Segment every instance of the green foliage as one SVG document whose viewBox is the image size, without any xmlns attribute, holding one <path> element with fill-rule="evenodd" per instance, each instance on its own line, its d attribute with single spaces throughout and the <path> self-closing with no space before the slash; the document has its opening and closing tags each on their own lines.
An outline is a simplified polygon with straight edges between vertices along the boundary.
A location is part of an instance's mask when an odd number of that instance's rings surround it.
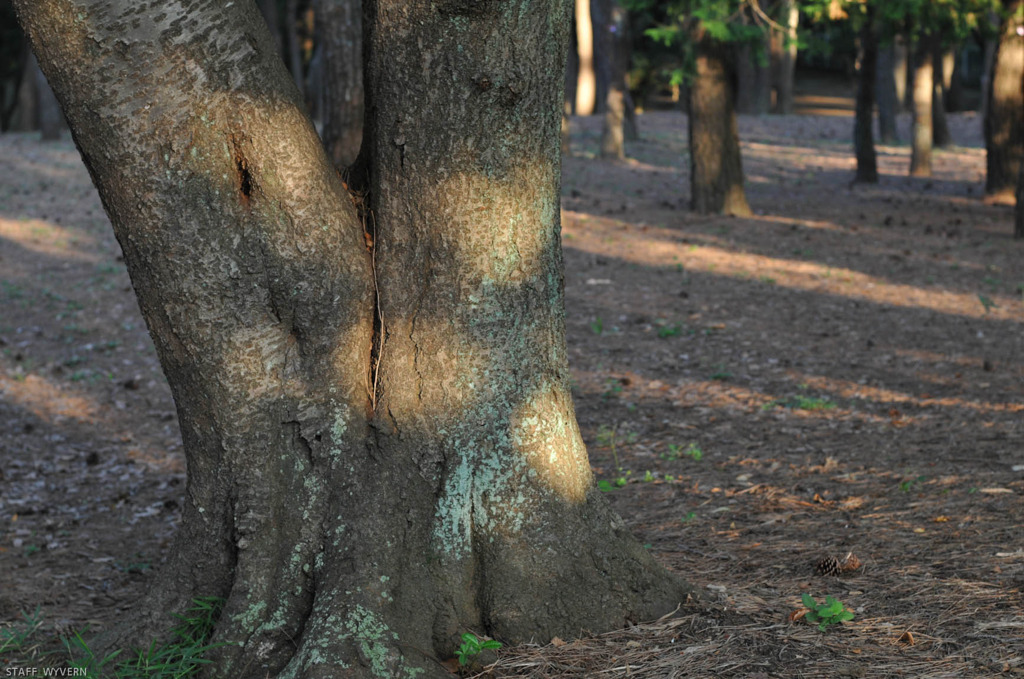
<svg viewBox="0 0 1024 679">
<path fill-rule="evenodd" d="M 800 410 L 817 411 L 834 409 L 837 404 L 827 398 L 810 397 L 801 394 L 797 394 L 783 399 L 777 399 L 767 402 L 761 409 L 768 410 L 778 407 Z"/>
<path fill-rule="evenodd" d="M 485 640 L 479 639 L 475 634 L 469 633 L 464 633 L 461 637 L 463 643 L 456 652 L 456 657 L 461 667 L 465 666 L 473 661 L 474 658 L 486 649 L 500 649 L 502 645 L 500 642 L 491 639 Z"/>
<path fill-rule="evenodd" d="M 682 334 L 683 328 L 681 324 L 677 324 L 673 325 L 664 325 L 658 328 L 657 333 L 658 337 L 662 339 L 680 335 Z"/>
<path fill-rule="evenodd" d="M 0 658 L 9 653 L 22 652 L 30 639 L 41 626 L 40 608 L 38 606 L 32 614 L 21 612 L 23 620 L 16 623 L 9 628 L 0 629 Z"/>
<path fill-rule="evenodd" d="M 193 599 L 193 605 L 184 616 L 176 616 L 181 623 L 170 631 L 175 639 L 166 645 L 159 645 L 154 641 L 145 649 L 136 649 L 132 658 L 122 658 L 122 651 L 118 650 L 102 658 L 97 657 L 79 632 L 64 641 L 70 659 L 69 667 L 84 670 L 90 679 L 112 677 L 116 679 L 182 679 L 196 675 L 203 665 L 210 663 L 202 657 L 208 650 L 228 645 L 228 641 L 207 645 L 219 615 L 224 600 L 214 597 Z"/>
<path fill-rule="evenodd" d="M 590 328 L 594 334 L 599 335 L 603 333 L 604 326 L 601 317 L 597 317 L 594 321 L 590 323 Z"/>
<path fill-rule="evenodd" d="M 854 613 L 845 608 L 840 601 L 831 596 L 827 596 L 824 604 L 820 604 L 810 595 L 805 592 L 802 596 L 802 602 L 809 610 L 805 617 L 807 621 L 818 626 L 819 631 L 824 632 L 830 626 L 839 624 L 854 619 Z"/>
<path fill-rule="evenodd" d="M 917 484 L 927 480 L 927 477 L 923 475 L 920 475 L 912 479 L 902 481 L 899 485 L 899 489 L 903 492 L 909 493 Z"/>
<path fill-rule="evenodd" d="M 668 444 L 668 453 L 662 453 L 660 457 L 664 460 L 670 461 L 674 461 L 686 456 L 696 461 L 700 461 L 703 457 L 703 453 L 700 447 L 695 443 L 691 442 L 685 448 L 676 444 Z"/>
</svg>

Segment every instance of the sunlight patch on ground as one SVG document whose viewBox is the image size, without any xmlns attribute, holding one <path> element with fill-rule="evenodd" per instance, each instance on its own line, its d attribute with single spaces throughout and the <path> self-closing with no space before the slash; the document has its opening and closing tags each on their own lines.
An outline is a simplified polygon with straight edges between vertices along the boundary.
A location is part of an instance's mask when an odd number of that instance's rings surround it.
<svg viewBox="0 0 1024 679">
<path fill-rule="evenodd" d="M 829 266 L 814 262 L 784 259 L 733 251 L 719 247 L 670 242 L 679 236 L 679 231 L 644 226 L 639 233 L 626 224 L 566 211 L 565 230 L 572 238 L 572 247 L 594 254 L 617 257 L 641 265 L 663 267 L 684 266 L 687 270 L 742 279 L 752 279 L 789 288 L 862 300 L 886 306 L 926 309 L 941 313 L 988 320 L 1018 320 L 1021 300 L 993 293 L 987 297 L 996 304 L 987 310 L 977 295 L 939 289 L 933 290 L 892 282 L 846 268 Z M 576 220 L 586 220 L 586 229 L 578 228 Z"/>
<path fill-rule="evenodd" d="M 70 393 L 46 379 L 34 374 L 12 377 L 0 375 L 0 399 L 19 407 L 52 424 L 59 424 L 69 419 L 92 424 L 96 423 L 99 406 L 94 400 L 88 397 Z"/>
<path fill-rule="evenodd" d="M 0 239 L 6 239 L 23 248 L 39 254 L 70 260 L 95 263 L 100 261 L 96 255 L 84 252 L 85 247 L 92 249 L 95 245 L 95 239 L 80 232 L 39 219 L 27 219 L 19 220 L 0 218 Z"/>
<path fill-rule="evenodd" d="M 892 404 L 911 405 L 917 407 L 961 408 L 986 413 L 1007 413 L 1024 412 L 1024 403 L 989 402 L 952 397 L 932 397 L 924 395 L 917 396 L 904 392 L 887 388 L 864 385 L 846 380 L 791 372 L 789 376 L 794 380 L 815 390 L 826 392 L 845 398 L 867 400 L 882 404 Z"/>
</svg>

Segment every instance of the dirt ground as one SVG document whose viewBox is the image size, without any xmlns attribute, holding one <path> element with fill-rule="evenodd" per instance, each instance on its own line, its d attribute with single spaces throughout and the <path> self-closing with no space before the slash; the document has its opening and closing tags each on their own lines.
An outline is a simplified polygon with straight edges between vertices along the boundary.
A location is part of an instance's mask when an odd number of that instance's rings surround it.
<svg viewBox="0 0 1024 679">
<path fill-rule="evenodd" d="M 1024 675 L 1024 394 L 1024 244 L 1012 240 L 1011 207 L 981 201 L 985 164 L 980 119 L 970 113 L 950 117 L 956 147 L 937 151 L 933 179 L 908 179 L 909 151 L 905 146 L 879 147 L 880 185 L 852 186 L 851 118 L 834 116 L 742 117 L 740 125 L 752 219 L 710 218 L 689 214 L 685 118 L 666 111 L 640 116 L 641 140 L 630 143 L 624 164 L 596 159 L 600 120 L 574 120 L 573 155 L 564 161 L 563 214 L 568 328 L 577 410 L 595 470 L 612 503 L 661 562 L 708 593 L 707 602 L 682 609 L 677 617 L 578 641 L 547 640 L 503 650 L 487 676 L 590 677 L 980 677 Z M 0 626 L 15 630 L 23 613 L 39 612 L 42 636 L 110 625 L 153 579 L 175 529 L 185 480 L 174 409 L 103 210 L 72 144 L 43 145 L 30 136 L 4 135 L 0 141 Z M 803 595 L 836 597 L 856 614 L 852 621 L 822 632 L 801 617 Z M 861 565 L 837 577 L 816 574 L 819 559 L 853 554 Z"/>
</svg>

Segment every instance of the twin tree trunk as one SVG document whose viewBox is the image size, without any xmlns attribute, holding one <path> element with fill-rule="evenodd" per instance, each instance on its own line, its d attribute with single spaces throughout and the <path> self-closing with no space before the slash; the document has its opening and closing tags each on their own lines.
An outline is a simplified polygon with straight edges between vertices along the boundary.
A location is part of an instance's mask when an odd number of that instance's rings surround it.
<svg viewBox="0 0 1024 679">
<path fill-rule="evenodd" d="M 986 193 L 995 196 L 1012 196 L 1024 157 L 1024 84 L 1024 38 L 1018 31 L 1024 28 L 1024 3 L 1018 0 L 1007 4 L 1008 15 L 1002 24 L 988 91 L 984 125 L 987 159 Z"/>
<path fill-rule="evenodd" d="M 691 209 L 701 214 L 724 214 L 747 217 L 751 212 L 745 196 L 742 163 L 735 106 L 735 86 L 731 60 L 732 46 L 705 36 L 695 38 L 696 56 L 696 73 L 690 90 L 689 121 L 689 140 L 691 180 Z"/>
<path fill-rule="evenodd" d="M 932 176 L 933 120 L 933 48 L 935 37 L 923 33 L 918 39 L 913 58 L 914 76 L 912 92 L 913 96 L 913 109 L 911 163 L 910 176 L 928 177 Z"/>
<path fill-rule="evenodd" d="M 201 595 L 227 599 L 212 640 L 234 643 L 219 649 L 211 674 L 230 678 L 448 676 L 435 659 L 452 656 L 463 631 L 515 642 L 608 629 L 670 611 L 687 597 L 687 589 L 659 567 L 597 493 L 573 411 L 566 360 L 559 222 L 559 124 L 570 6 L 536 0 L 514 3 L 369 1 L 366 6 L 366 172 L 358 210 L 324 152 L 255 5 L 194 0 L 17 0 L 14 5 L 64 109 L 114 228 L 176 402 L 187 460 L 188 482 L 181 526 L 161 577 L 116 642 L 146 643 Z"/>
<path fill-rule="evenodd" d="M 877 161 L 872 129 L 875 98 L 876 72 L 878 61 L 878 39 L 873 7 L 869 6 L 860 37 L 861 54 L 856 105 L 854 139 L 857 167 L 855 181 L 865 183 L 878 183 Z"/>
</svg>

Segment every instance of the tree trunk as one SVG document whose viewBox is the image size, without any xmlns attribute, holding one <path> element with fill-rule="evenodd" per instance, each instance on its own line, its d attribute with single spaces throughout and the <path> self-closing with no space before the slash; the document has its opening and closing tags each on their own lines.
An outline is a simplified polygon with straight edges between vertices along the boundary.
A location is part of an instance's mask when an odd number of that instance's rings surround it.
<svg viewBox="0 0 1024 679">
<path fill-rule="evenodd" d="M 1008 6 L 1009 17 L 1001 25 L 999 44 L 996 52 L 984 123 L 987 159 L 986 193 L 995 196 L 1012 196 L 1015 187 L 1024 153 L 1024 93 L 1021 88 L 1024 77 L 1024 37 L 1017 30 L 1024 32 L 1024 3 L 1018 0 Z"/>
<path fill-rule="evenodd" d="M 285 0 L 285 18 L 284 22 L 286 38 L 288 66 L 294 81 L 300 92 L 305 93 L 304 78 L 304 73 L 299 30 L 298 0 Z"/>
<path fill-rule="evenodd" d="M 796 0 L 782 0 L 781 4 L 780 21 L 786 28 L 786 33 L 778 34 L 776 88 L 777 95 L 775 107 L 775 112 L 781 114 L 791 114 L 794 109 L 794 90 L 795 70 L 798 46 L 797 39 L 797 31 L 799 23 L 799 10 Z"/>
<path fill-rule="evenodd" d="M 891 43 L 878 49 L 876 88 L 878 115 L 879 137 L 881 144 L 894 144 L 899 142 L 899 137 L 896 114 L 899 107 L 899 100 L 894 75 L 895 45 Z"/>
<path fill-rule="evenodd" d="M 1022 163 L 1018 174 L 1018 179 L 1015 198 L 1015 226 L 1014 235 L 1015 239 L 1024 239 L 1024 163 Z"/>
<path fill-rule="evenodd" d="M 893 77 L 896 94 L 897 113 L 912 109 L 911 93 L 909 89 L 909 77 L 912 66 L 909 56 L 909 49 L 906 36 L 898 35 L 893 38 Z"/>
<path fill-rule="evenodd" d="M 932 126 L 933 116 L 933 36 L 923 35 L 918 38 L 918 44 L 914 50 L 912 148 L 910 175 L 927 177 L 932 175 L 931 161 L 933 138 Z"/>
<path fill-rule="evenodd" d="M 46 141 L 59 141 L 64 123 L 59 104 L 45 76 L 39 67 L 37 61 L 33 58 L 32 60 L 36 94 L 39 126 L 41 133 L 41 140 Z"/>
<path fill-rule="evenodd" d="M 269 28 L 275 46 L 278 52 L 283 56 L 282 39 L 280 19 L 276 0 L 258 0 L 258 6 Z"/>
<path fill-rule="evenodd" d="M 37 129 L 38 121 L 38 99 L 36 91 L 37 84 L 35 74 L 38 69 L 34 55 L 29 52 L 23 65 L 19 85 L 15 97 L 15 103 L 9 126 L 10 131 L 19 132 L 29 132 Z"/>
<path fill-rule="evenodd" d="M 945 101 L 946 112 L 959 112 L 964 110 L 963 57 L 965 51 L 961 48 L 957 50 L 947 49 L 943 54 Z"/>
<path fill-rule="evenodd" d="M 596 105 L 596 79 L 594 59 L 594 35 L 591 15 L 590 0 L 575 0 L 575 17 L 578 64 L 578 78 L 576 90 L 575 111 L 577 115 L 592 115 Z"/>
<path fill-rule="evenodd" d="M 322 102 L 321 113 L 323 142 L 334 165 L 340 169 L 352 165 L 358 155 L 362 137 L 363 117 L 362 29 L 361 0 L 315 0 L 314 5 L 321 72 Z"/>
<path fill-rule="evenodd" d="M 594 22 L 598 51 L 606 57 L 601 60 L 602 68 L 606 71 L 604 79 L 607 83 L 601 144 L 601 157 L 621 160 L 625 158 L 624 144 L 627 97 L 627 86 L 626 81 L 629 63 L 629 47 L 628 16 L 625 10 L 614 0 L 594 0 L 592 7 L 594 11 Z"/>
<path fill-rule="evenodd" d="M 869 5 L 864 25 L 860 33 L 860 69 L 856 101 L 854 140 L 857 165 L 855 181 L 859 183 L 878 183 L 877 161 L 872 130 L 875 98 L 875 90 L 878 49 L 878 38 L 874 18 L 874 8 Z"/>
<path fill-rule="evenodd" d="M 16 0 L 15 7 L 54 86 L 115 230 L 179 412 L 189 477 L 181 523 L 168 564 L 114 642 L 145 642 L 200 595 L 227 599 L 212 640 L 232 643 L 217 649 L 212 675 L 233 678 L 448 677 L 435 659 L 451 657 L 463 631 L 487 634 L 511 643 L 608 629 L 673 610 L 689 593 L 632 539 L 596 489 L 573 413 L 566 359 L 559 224 L 559 122 L 568 16 L 544 3 L 482 5 L 458 0 L 428 4 L 375 0 L 367 5 L 367 193 L 354 203 L 333 169 L 253 3 L 164 2 L 159 13 L 139 13 L 133 0 L 80 0 L 70 12 L 64 0 Z"/>
<path fill-rule="evenodd" d="M 736 47 L 736 70 L 737 88 L 736 107 L 737 113 L 759 115 L 768 113 L 771 109 L 771 90 L 772 86 L 770 61 L 766 56 L 767 45 L 752 45 L 748 42 L 744 42 Z"/>
<path fill-rule="evenodd" d="M 691 181 L 691 209 L 701 214 L 725 214 L 744 216 L 751 214 L 745 195 L 742 165 L 734 100 L 734 82 L 729 61 L 730 45 L 704 37 L 695 40 L 696 54 L 696 71 L 690 94 L 689 119 L 689 138 Z"/>
<path fill-rule="evenodd" d="M 933 143 L 934 147 L 949 147 L 952 143 L 952 139 L 948 125 L 945 106 L 946 94 L 946 84 L 947 79 L 945 53 L 937 44 L 933 52 L 933 74 L 932 83 L 933 87 L 932 102 L 932 123 Z"/>
<path fill-rule="evenodd" d="M 982 73 L 980 87 L 981 96 L 979 102 L 979 112 L 984 120 L 987 113 L 988 100 L 991 94 L 991 77 L 993 73 L 995 64 L 995 56 L 998 45 L 998 41 L 993 39 L 985 39 L 983 47 L 983 58 Z"/>
</svg>

